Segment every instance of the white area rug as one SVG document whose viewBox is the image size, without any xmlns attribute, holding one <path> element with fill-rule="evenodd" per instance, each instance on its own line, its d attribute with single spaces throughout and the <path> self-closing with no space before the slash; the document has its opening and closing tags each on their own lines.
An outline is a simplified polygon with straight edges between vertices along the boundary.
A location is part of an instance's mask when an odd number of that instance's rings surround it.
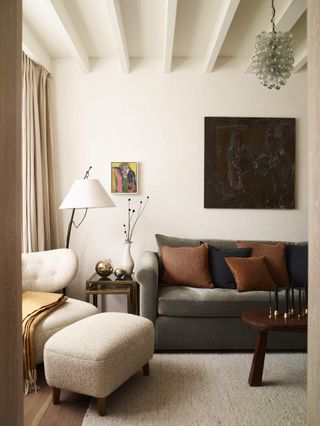
<svg viewBox="0 0 320 426">
<path fill-rule="evenodd" d="M 307 354 L 266 354 L 262 387 L 250 387 L 247 382 L 253 354 L 204 354 L 156 354 L 150 363 L 150 377 L 145 377 L 139 372 L 109 396 L 107 400 L 105 417 L 100 417 L 97 413 L 95 401 L 92 401 L 83 421 L 84 426 L 114 425 L 143 426 L 213 426 L 217 425 L 228 426 L 296 426 L 306 425 L 306 376 Z"/>
</svg>

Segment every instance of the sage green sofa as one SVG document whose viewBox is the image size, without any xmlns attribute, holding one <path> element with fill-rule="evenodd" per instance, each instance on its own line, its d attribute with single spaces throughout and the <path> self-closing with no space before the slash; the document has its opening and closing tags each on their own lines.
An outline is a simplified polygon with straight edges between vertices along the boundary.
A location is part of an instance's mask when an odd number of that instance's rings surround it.
<svg viewBox="0 0 320 426">
<path fill-rule="evenodd" d="M 182 286 L 161 286 L 161 260 L 159 254 L 162 246 L 179 247 L 188 246 L 192 247 L 199 246 L 200 241 L 205 241 L 219 249 L 237 248 L 236 241 L 226 240 L 186 239 L 156 235 L 159 253 L 149 251 L 143 252 L 137 263 L 136 270 L 136 279 L 140 285 L 140 315 L 149 319 L 154 323 L 156 334 L 156 350 L 160 351 L 225 350 L 252 350 L 255 346 L 256 334 L 241 321 L 241 312 L 250 309 L 264 309 L 268 313 L 269 301 L 269 292 L 257 291 L 240 293 L 236 290 L 220 288 L 207 289 Z M 275 350 L 306 350 L 307 344 L 305 333 L 278 333 L 270 333 L 268 340 L 268 348 Z M 280 292 L 279 297 L 280 306 L 284 301 L 284 296 Z"/>
</svg>

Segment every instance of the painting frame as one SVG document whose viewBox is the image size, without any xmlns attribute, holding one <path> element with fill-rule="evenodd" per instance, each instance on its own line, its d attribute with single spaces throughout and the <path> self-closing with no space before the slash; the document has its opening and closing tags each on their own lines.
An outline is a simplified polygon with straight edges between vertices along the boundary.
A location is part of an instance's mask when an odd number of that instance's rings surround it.
<svg viewBox="0 0 320 426">
<path fill-rule="evenodd" d="M 204 124 L 205 141 L 204 154 L 204 208 L 263 209 L 295 209 L 296 130 L 295 132 L 296 118 L 269 117 L 205 117 Z"/>
<path fill-rule="evenodd" d="M 111 194 L 128 195 L 137 195 L 139 190 L 138 175 L 138 168 L 139 170 L 138 162 L 134 161 L 111 161 Z"/>
</svg>

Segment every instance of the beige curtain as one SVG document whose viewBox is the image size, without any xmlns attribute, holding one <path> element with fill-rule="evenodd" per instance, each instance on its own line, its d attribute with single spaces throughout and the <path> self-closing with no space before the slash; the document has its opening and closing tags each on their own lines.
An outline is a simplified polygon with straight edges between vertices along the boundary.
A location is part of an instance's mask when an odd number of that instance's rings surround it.
<svg viewBox="0 0 320 426">
<path fill-rule="evenodd" d="M 23 211 L 22 228 L 22 248 L 24 252 L 47 250 L 58 247 L 58 238 L 57 219 L 54 184 L 51 109 L 50 87 L 52 78 L 45 68 L 36 64 L 23 53 L 22 74 L 22 207 Z"/>
</svg>

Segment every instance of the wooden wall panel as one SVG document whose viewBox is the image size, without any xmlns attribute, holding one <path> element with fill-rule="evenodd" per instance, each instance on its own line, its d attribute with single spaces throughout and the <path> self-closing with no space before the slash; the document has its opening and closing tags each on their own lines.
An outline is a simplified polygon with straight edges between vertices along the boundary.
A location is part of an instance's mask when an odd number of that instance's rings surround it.
<svg viewBox="0 0 320 426">
<path fill-rule="evenodd" d="M 0 215 L 0 321 L 1 325 L 0 338 L 0 425 L 21 426 L 23 423 L 23 404 L 21 334 L 21 205 L 21 76 L 21 0 L 0 0 L 0 51 L 1 55 L 0 72 L 0 198 L 1 202 Z"/>
<path fill-rule="evenodd" d="M 320 184 L 320 73 L 320 0 L 308 0 L 308 101 L 309 157 L 309 251 L 309 307 L 308 330 L 308 425 L 315 426 L 320 424 Z"/>
</svg>

